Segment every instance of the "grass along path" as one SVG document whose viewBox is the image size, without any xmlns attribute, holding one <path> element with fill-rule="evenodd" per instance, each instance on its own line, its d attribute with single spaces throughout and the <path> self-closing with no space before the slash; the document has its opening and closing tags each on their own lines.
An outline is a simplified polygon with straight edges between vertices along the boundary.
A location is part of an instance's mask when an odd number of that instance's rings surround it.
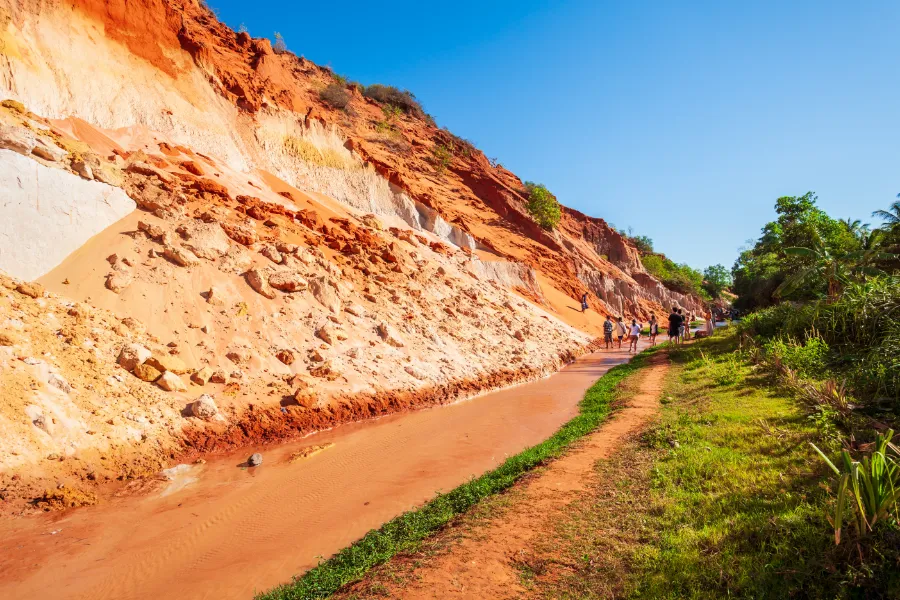
<svg viewBox="0 0 900 600">
<path fill-rule="evenodd" d="M 900 598 L 900 565 L 897 560 L 900 537 L 896 531 L 883 531 L 860 544 L 848 543 L 836 548 L 824 511 L 833 498 L 824 482 L 828 473 L 807 442 L 819 442 L 820 430 L 795 400 L 778 390 L 767 376 L 753 368 L 736 353 L 734 337 L 720 335 L 671 353 L 674 363 L 657 424 L 610 459 L 597 464 L 597 485 L 574 506 L 569 516 L 556 524 L 556 533 L 534 550 L 534 563 L 545 566 L 534 580 L 533 596 L 551 598 Z"/>
<path fill-rule="evenodd" d="M 510 458 L 497 468 L 432 500 L 420 508 L 397 517 L 291 582 L 258 596 L 257 600 L 302 600 L 328 597 L 343 586 L 359 579 L 374 567 L 384 563 L 398 553 L 413 551 L 431 534 L 442 528 L 455 517 L 464 513 L 485 499 L 509 488 L 521 477 L 536 467 L 562 455 L 571 444 L 591 432 L 604 421 L 611 410 L 617 387 L 626 377 L 640 369 L 660 347 L 647 350 L 627 363 L 612 368 L 589 389 L 579 406 L 580 414 L 564 425 L 549 439 Z"/>
</svg>

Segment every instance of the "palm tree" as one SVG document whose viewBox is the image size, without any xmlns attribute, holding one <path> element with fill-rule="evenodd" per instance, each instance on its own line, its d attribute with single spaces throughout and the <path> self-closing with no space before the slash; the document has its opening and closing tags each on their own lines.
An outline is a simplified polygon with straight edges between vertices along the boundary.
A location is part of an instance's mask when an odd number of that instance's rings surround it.
<svg viewBox="0 0 900 600">
<path fill-rule="evenodd" d="M 862 224 L 861 220 L 857 219 L 845 218 L 847 219 L 841 219 L 840 221 L 854 237 L 861 240 L 870 230 L 870 224 Z"/>
<path fill-rule="evenodd" d="M 878 262 L 895 260 L 899 257 L 894 254 L 883 252 L 881 243 L 883 232 L 878 229 L 864 236 L 861 240 L 862 249 L 850 252 L 835 251 L 827 247 L 819 236 L 815 236 L 812 248 L 798 247 L 788 247 L 783 250 L 788 255 L 811 259 L 808 265 L 785 279 L 774 292 L 774 296 L 786 296 L 797 290 L 803 283 L 816 278 L 827 282 L 828 301 L 833 301 L 837 299 L 846 284 L 854 278 L 861 279 L 867 277 L 883 275 L 886 273 L 874 265 Z"/>
<path fill-rule="evenodd" d="M 893 202 L 887 210 L 878 210 L 873 212 L 871 216 L 880 218 L 885 221 L 889 228 L 893 229 L 900 225 L 900 200 Z M 896 196 L 900 199 L 900 193 Z"/>
</svg>

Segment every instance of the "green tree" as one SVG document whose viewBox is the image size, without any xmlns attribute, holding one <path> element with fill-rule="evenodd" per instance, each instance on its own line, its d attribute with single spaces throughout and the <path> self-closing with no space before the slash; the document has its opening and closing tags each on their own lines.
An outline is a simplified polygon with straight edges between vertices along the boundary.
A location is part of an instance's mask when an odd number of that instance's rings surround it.
<svg viewBox="0 0 900 600">
<path fill-rule="evenodd" d="M 635 246 L 642 254 L 649 254 L 653 252 L 653 240 L 644 234 L 640 236 L 633 236 L 629 237 L 630 240 Z"/>
<path fill-rule="evenodd" d="M 880 218 L 885 221 L 886 224 L 889 229 L 894 229 L 900 226 L 900 201 L 895 201 L 890 206 L 888 210 L 878 210 L 873 212 L 872 216 Z M 896 196 L 900 199 L 900 193 Z"/>
<path fill-rule="evenodd" d="M 718 264 L 707 267 L 704 271 L 703 276 L 703 288 L 714 298 L 719 298 L 721 293 L 732 286 L 733 280 L 731 272 L 724 265 Z"/>
<path fill-rule="evenodd" d="M 887 261 L 896 259 L 896 255 L 883 252 L 880 245 L 881 232 L 877 231 L 865 237 L 864 247 L 853 251 L 847 252 L 831 248 L 819 237 L 811 247 L 793 247 L 785 248 L 785 253 L 789 256 L 797 256 L 809 259 L 806 267 L 790 275 L 775 291 L 775 296 L 787 296 L 811 279 L 825 282 L 827 289 L 827 297 L 830 302 L 837 299 L 845 286 L 853 279 L 860 280 L 869 277 L 885 275 L 884 271 L 875 266 L 878 261 Z"/>
<path fill-rule="evenodd" d="M 542 228 L 549 230 L 554 229 L 558 224 L 561 218 L 561 209 L 559 203 L 551 192 L 543 185 L 530 182 L 526 182 L 526 189 L 528 192 L 528 200 L 526 206 L 528 211 Z"/>
</svg>

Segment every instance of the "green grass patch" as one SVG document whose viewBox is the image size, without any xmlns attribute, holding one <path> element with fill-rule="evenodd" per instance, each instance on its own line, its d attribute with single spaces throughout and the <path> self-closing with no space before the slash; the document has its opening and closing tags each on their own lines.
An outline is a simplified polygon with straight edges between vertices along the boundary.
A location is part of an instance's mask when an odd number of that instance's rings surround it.
<svg viewBox="0 0 900 600">
<path fill-rule="evenodd" d="M 579 405 L 579 414 L 564 425 L 550 438 L 511 457 L 498 467 L 444 494 L 439 495 L 421 507 L 398 516 L 378 529 L 370 531 L 362 538 L 293 581 L 258 596 L 256 600 L 300 600 L 326 598 L 348 583 L 358 580 L 370 569 L 385 562 L 398 553 L 413 551 L 426 537 L 442 528 L 454 517 L 467 511 L 485 498 L 508 489 L 524 474 L 549 460 L 560 456 L 572 443 L 594 430 L 610 413 L 617 388 L 624 379 L 642 367 L 650 355 L 657 351 L 658 347 L 647 350 L 633 358 L 630 362 L 612 368 L 588 390 Z"/>
<path fill-rule="evenodd" d="M 832 511 L 834 496 L 828 471 L 808 443 L 819 443 L 822 432 L 803 406 L 738 351 L 735 336 L 719 331 L 712 338 L 672 351 L 673 370 L 663 394 L 660 417 L 641 437 L 608 462 L 599 464 L 601 486 L 572 513 L 571 521 L 560 525 L 558 539 L 547 543 L 548 549 L 561 548 L 571 569 L 547 580 L 542 596 L 556 598 L 900 598 L 900 533 L 895 526 L 882 528 L 871 535 L 837 546 L 825 514 Z"/>
</svg>

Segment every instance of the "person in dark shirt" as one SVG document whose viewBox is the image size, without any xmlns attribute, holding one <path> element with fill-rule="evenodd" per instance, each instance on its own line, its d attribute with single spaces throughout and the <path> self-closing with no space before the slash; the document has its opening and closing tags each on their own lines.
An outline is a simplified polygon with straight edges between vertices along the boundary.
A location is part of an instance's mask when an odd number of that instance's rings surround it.
<svg viewBox="0 0 900 600">
<path fill-rule="evenodd" d="M 613 337 L 612 337 L 614 325 L 609 315 L 607 315 L 603 325 L 604 338 L 606 349 L 610 349 L 613 343 Z"/>
<path fill-rule="evenodd" d="M 677 307 L 673 307 L 672 312 L 669 316 L 668 321 L 669 321 L 668 334 L 669 341 L 674 340 L 677 345 L 678 341 L 680 329 L 683 322 L 683 317 L 678 312 Z"/>
<path fill-rule="evenodd" d="M 588 308 L 588 304 L 587 297 L 588 299 L 588 294 L 586 291 L 582 296 L 581 300 L 582 312 L 585 312 Z"/>
</svg>

